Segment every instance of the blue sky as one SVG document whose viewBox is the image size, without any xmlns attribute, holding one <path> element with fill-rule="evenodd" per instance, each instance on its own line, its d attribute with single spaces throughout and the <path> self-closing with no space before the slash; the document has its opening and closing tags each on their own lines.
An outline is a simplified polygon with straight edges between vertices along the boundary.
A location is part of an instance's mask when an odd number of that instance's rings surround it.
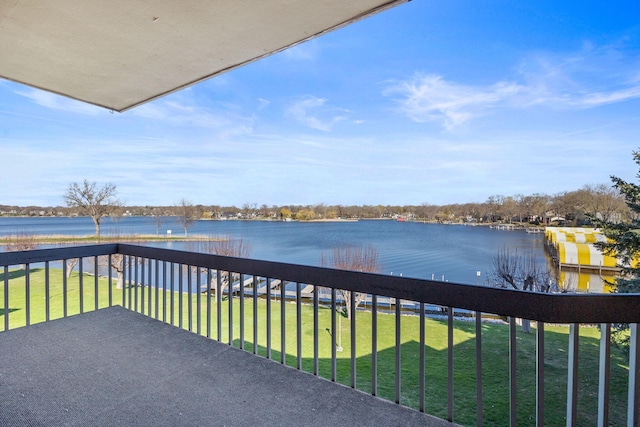
<svg viewBox="0 0 640 427">
<path fill-rule="evenodd" d="M 489 196 L 573 191 L 587 184 L 610 183 L 610 174 L 634 181 L 638 172 L 631 153 L 640 148 L 640 1 L 631 1 L 441 2 L 416 0 L 226 74 L 120 114 L 0 79 L 0 204 L 59 206 L 68 183 L 85 180 L 116 184 L 119 197 L 128 205 L 175 205 L 184 197 L 195 204 L 240 205 L 246 204 L 442 204 L 486 201 Z"/>
</svg>

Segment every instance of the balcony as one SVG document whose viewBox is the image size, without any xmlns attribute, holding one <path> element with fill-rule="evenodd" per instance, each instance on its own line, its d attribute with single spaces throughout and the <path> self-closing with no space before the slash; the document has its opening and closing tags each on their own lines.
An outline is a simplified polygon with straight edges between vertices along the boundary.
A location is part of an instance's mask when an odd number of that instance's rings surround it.
<svg viewBox="0 0 640 427">
<path fill-rule="evenodd" d="M 638 328 L 640 321 L 640 295 L 539 294 L 425 280 L 335 270 L 121 244 L 110 244 L 0 254 L 0 405 L 0 425 L 78 425 L 452 425 L 639 425 L 640 380 Z M 628 359 L 610 343 L 612 323 L 631 323 L 631 345 Z M 368 295 L 358 308 L 351 297 L 351 320 L 338 313 L 344 304 L 343 291 Z M 534 334 L 521 333 L 517 319 L 531 319 Z M 68 279 L 68 260 L 80 260 Z"/>
</svg>

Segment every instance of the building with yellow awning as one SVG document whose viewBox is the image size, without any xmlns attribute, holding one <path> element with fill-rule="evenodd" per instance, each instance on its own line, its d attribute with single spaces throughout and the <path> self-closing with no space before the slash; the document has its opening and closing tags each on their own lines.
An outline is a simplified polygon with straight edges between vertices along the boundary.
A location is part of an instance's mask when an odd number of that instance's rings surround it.
<svg viewBox="0 0 640 427">
<path fill-rule="evenodd" d="M 601 270 L 615 271 L 618 269 L 616 257 L 604 255 L 594 244 L 598 242 L 606 242 L 606 237 L 599 230 L 591 228 L 575 227 L 547 227 L 545 230 L 545 242 L 555 260 L 560 268 L 567 267 L 577 268 L 578 270 L 585 269 L 603 271 Z"/>
</svg>

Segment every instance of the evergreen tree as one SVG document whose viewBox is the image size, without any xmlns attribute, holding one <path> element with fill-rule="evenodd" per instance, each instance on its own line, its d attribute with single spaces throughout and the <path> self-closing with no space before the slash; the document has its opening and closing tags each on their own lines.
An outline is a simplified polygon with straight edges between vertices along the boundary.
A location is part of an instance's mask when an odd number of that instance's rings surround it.
<svg viewBox="0 0 640 427">
<path fill-rule="evenodd" d="M 632 213 L 631 217 L 627 222 L 621 219 L 617 221 L 597 219 L 597 213 L 590 215 L 591 222 L 601 230 L 607 238 L 607 242 L 599 242 L 595 244 L 604 254 L 617 257 L 621 272 L 614 282 L 609 284 L 613 286 L 616 293 L 640 293 L 640 186 L 611 175 L 613 185 L 624 197 L 627 205 Z M 629 341 L 628 324 L 614 324 L 613 340 L 623 347 L 628 348 Z M 640 166 L 640 152 L 633 152 L 634 162 Z M 640 179 L 640 172 L 635 176 Z"/>
</svg>

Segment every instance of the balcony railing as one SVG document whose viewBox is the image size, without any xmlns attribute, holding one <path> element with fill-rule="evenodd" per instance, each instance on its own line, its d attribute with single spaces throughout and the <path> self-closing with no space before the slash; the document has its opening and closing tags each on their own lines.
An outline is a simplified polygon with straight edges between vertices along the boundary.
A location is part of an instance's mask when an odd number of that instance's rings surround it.
<svg viewBox="0 0 640 427">
<path fill-rule="evenodd" d="M 640 294 L 541 294 L 443 282 L 345 271 L 122 244 L 109 244 L 0 254 L 0 331 L 117 305 L 244 350 L 451 421 L 469 425 L 495 424 L 522 425 L 639 425 L 640 377 L 638 327 L 640 320 Z M 611 344 L 611 324 L 630 323 L 629 359 Z M 527 319 L 533 322 L 533 334 L 520 333 L 517 319 Z M 350 320 L 339 314 L 346 301 L 350 306 Z M 69 260 L 79 260 L 69 279 Z M 357 308 L 354 294 L 367 294 Z"/>
</svg>

